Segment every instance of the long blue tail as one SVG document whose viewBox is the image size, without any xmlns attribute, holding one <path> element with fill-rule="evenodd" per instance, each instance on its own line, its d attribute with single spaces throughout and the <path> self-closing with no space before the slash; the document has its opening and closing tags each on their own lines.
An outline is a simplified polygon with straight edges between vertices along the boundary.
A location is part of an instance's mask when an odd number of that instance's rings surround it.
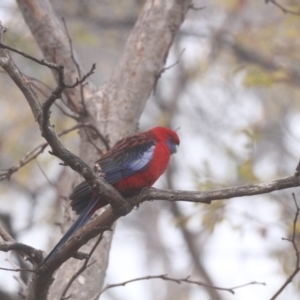
<svg viewBox="0 0 300 300">
<path fill-rule="evenodd" d="M 97 203 L 98 203 L 99 197 L 99 196 L 95 197 L 94 197 L 82 212 L 75 222 L 73 224 L 57 244 L 48 255 L 39 267 L 40 268 L 47 263 L 52 256 L 75 234 L 78 230 L 86 224 L 91 217 L 94 211 L 93 210 Z"/>
</svg>

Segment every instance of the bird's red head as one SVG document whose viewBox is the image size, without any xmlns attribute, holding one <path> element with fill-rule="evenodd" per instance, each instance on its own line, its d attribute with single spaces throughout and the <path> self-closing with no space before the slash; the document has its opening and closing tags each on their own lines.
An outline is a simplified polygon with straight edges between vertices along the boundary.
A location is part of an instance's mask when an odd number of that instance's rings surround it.
<svg viewBox="0 0 300 300">
<path fill-rule="evenodd" d="M 158 141 L 162 141 L 167 143 L 170 149 L 171 153 L 175 153 L 176 151 L 176 145 L 177 147 L 180 143 L 179 137 L 178 137 L 177 133 L 170 129 L 166 127 L 156 127 L 150 130 L 150 131 L 155 137 Z"/>
</svg>

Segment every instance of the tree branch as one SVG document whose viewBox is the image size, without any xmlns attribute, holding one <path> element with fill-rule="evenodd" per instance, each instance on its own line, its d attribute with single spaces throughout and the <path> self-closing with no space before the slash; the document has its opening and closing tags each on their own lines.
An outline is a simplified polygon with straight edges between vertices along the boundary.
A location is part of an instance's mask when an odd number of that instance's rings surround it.
<svg viewBox="0 0 300 300">
<path fill-rule="evenodd" d="M 279 289 L 271 298 L 270 300 L 273 300 L 277 298 L 282 292 L 286 287 L 287 285 L 291 283 L 295 276 L 299 273 L 300 269 L 300 255 L 298 247 L 296 243 L 297 226 L 298 216 L 299 218 L 300 209 L 297 203 L 294 193 L 292 195 L 296 207 L 296 211 L 293 224 L 293 229 L 292 238 L 290 239 L 286 238 L 282 238 L 282 239 L 292 243 L 295 252 L 296 260 L 296 266 L 294 271 L 293 272 Z"/>
<path fill-rule="evenodd" d="M 230 288 L 225 288 L 221 287 L 213 286 L 203 283 L 204 282 L 189 279 L 189 277 L 178 279 L 169 277 L 168 275 L 164 274 L 163 275 L 149 276 L 142 277 L 129 280 L 120 283 L 114 284 L 107 284 L 105 288 L 97 295 L 99 296 L 107 290 L 111 288 L 113 288 L 128 285 L 126 284 L 138 281 L 156 279 L 160 279 L 173 282 L 179 284 L 184 283 L 188 283 L 197 285 L 202 286 L 213 289 L 218 290 L 229 292 L 232 294 L 236 293 L 234 291 L 234 290 L 240 288 L 250 285 L 258 284 L 263 285 L 266 283 L 252 282 L 234 287 Z"/>
<path fill-rule="evenodd" d="M 72 50 L 60 21 L 55 15 L 49 1 L 39 0 L 40 1 L 32 0 L 17 0 L 18 5 L 26 21 L 37 41 L 41 49 L 46 60 L 56 62 L 63 65 L 65 70 L 65 76 L 68 83 L 69 84 L 76 81 L 78 74 L 76 67 L 72 58 Z M 68 88 L 65 92 L 70 104 L 72 102 L 72 107 L 77 113 L 81 110 L 79 106 L 80 102 L 80 86 L 73 90 Z M 92 83 L 89 80 L 88 85 L 89 86 L 84 88 L 85 92 L 90 95 L 91 91 L 94 87 Z M 78 66 L 80 69 L 82 74 L 84 73 L 82 65 L 78 62 Z M 55 71 L 54 76 L 58 81 L 58 75 Z"/>
<path fill-rule="evenodd" d="M 143 192 L 143 194 L 131 199 L 131 204 L 136 205 L 144 201 L 151 200 L 183 201 L 188 202 L 200 203 L 204 203 L 208 204 L 214 200 L 228 199 L 238 197 L 251 196 L 255 195 L 268 193 L 279 190 L 296 187 L 300 186 L 300 176 L 294 175 L 268 182 L 252 185 L 248 185 L 233 187 L 226 188 L 212 191 L 204 192 L 200 192 L 165 190 L 160 190 L 151 188 Z"/>
<path fill-rule="evenodd" d="M 115 221 L 120 215 L 129 213 L 135 205 L 147 200 L 154 200 L 185 201 L 201 203 L 209 203 L 214 200 L 268 193 L 272 191 L 299 186 L 300 182 L 299 177 L 295 175 L 261 184 L 229 188 L 208 192 L 198 192 L 176 191 L 149 189 L 141 195 L 130 199 L 131 206 L 126 203 L 124 211 L 122 206 L 124 202 L 118 193 L 95 175 L 89 167 L 79 158 L 63 147 L 56 134 L 52 125 L 50 126 L 48 114 L 50 106 L 66 87 L 73 87 L 77 85 L 78 81 L 71 85 L 64 85 L 63 68 L 59 67 L 60 81 L 55 92 L 55 96 L 51 95 L 45 103 L 44 107 L 41 106 L 31 88 L 30 84 L 17 68 L 14 64 L 6 50 L 2 48 L 0 51 L 0 63 L 22 91 L 32 109 L 34 115 L 40 125 L 42 133 L 52 148 L 54 154 L 62 160 L 73 169 L 80 173 L 97 191 L 101 195 L 111 202 L 112 206 L 122 207 L 122 211 L 118 209 L 115 213 L 109 208 L 100 216 L 86 226 L 57 253 L 49 263 L 50 267 L 48 269 L 42 268 L 33 280 L 35 280 L 35 284 L 42 286 L 51 284 L 54 271 L 65 261 L 71 256 L 84 244 L 90 239 L 96 236 Z M 3 29 L 0 25 L 0 41 L 3 45 Z M 35 288 L 33 284 L 31 288 Z"/>
<path fill-rule="evenodd" d="M 14 238 L 1 226 L 0 227 L 0 235 L 4 241 L 11 242 L 15 242 Z"/>
<path fill-rule="evenodd" d="M 161 1 L 154 4 L 152 0 L 147 0 L 136 24 L 125 46 L 125 50 L 118 63 L 109 82 L 95 93 L 90 84 L 84 88 L 85 92 L 85 98 L 93 98 L 85 103 L 89 113 L 88 118 L 96 120 L 96 126 L 104 129 L 111 142 L 115 142 L 119 139 L 136 131 L 140 115 L 159 75 L 163 69 L 165 61 L 170 47 L 179 27 L 183 21 L 190 4 L 191 0 L 168 2 Z M 78 74 L 70 53 L 70 46 L 60 24 L 54 14 L 49 1 L 45 0 L 34 1 L 30 0 L 16 0 L 25 19 L 43 52 L 46 60 L 62 63 L 65 67 L 66 75 L 70 82 L 74 81 L 74 74 Z M 109 201 L 118 200 L 118 207 L 122 209 L 122 198 L 113 190 L 107 191 L 101 182 L 90 181 L 93 176 L 92 171 L 75 156 L 71 162 L 64 160 L 70 157 L 68 152 L 52 151 L 67 164 L 73 166 L 90 184 L 96 190 Z M 28 289 L 28 298 L 41 300 L 46 298 L 52 279 L 53 270 L 44 278 L 34 275 Z M 81 96 L 79 92 L 67 89 L 68 100 L 77 107 L 76 112 L 80 111 Z M 80 150 L 82 157 L 86 157 L 88 152 L 91 157 L 91 151 L 87 151 L 85 137 L 81 134 L 83 142 Z M 114 214 L 110 221 L 108 219 L 104 227 L 112 223 L 117 218 Z M 101 263 L 102 273 L 105 274 L 105 260 Z M 48 131 L 55 137 L 54 129 L 49 125 Z M 131 207 L 125 208 L 125 212 L 130 211 Z M 47 140 L 53 149 L 53 143 Z M 37 110 L 41 110 L 41 106 L 37 106 Z M 103 107 L 100 111 L 98 106 Z"/>
<path fill-rule="evenodd" d="M 26 255 L 31 260 L 29 261 L 34 261 L 37 265 L 41 263 L 43 260 L 43 251 L 39 250 L 22 243 L 12 242 L 0 242 L 0 251 L 6 252 L 11 251 L 15 251 L 20 253 L 24 256 L 25 253 Z"/>
<path fill-rule="evenodd" d="M 277 190 L 300 186 L 300 181 L 298 176 L 291 176 L 281 179 L 275 180 L 269 183 L 229 188 L 206 192 L 173 191 L 169 190 L 159 190 L 152 188 L 149 189 L 140 195 L 136 197 L 128 199 L 132 206 L 133 207 L 147 200 L 154 200 L 185 201 L 199 203 L 209 203 L 214 200 L 226 199 L 234 197 L 248 196 L 272 192 Z M 63 248 L 59 250 L 49 261 L 47 265 L 38 270 L 38 278 L 35 278 L 36 284 L 43 285 L 50 281 L 54 272 L 68 259 L 75 254 L 81 246 L 91 239 L 95 237 L 109 226 L 110 226 L 120 217 L 113 213 L 111 207 L 108 207 L 101 215 L 88 223 L 85 227 L 78 231 L 76 235 L 67 242 Z"/>
<path fill-rule="evenodd" d="M 125 202 L 118 192 L 109 185 L 102 179 L 98 175 L 94 173 L 90 167 L 78 157 L 65 148 L 59 139 L 54 129 L 54 126 L 50 124 L 50 108 L 54 101 L 60 97 L 63 91 L 67 88 L 73 88 L 80 84 L 84 80 L 94 72 L 94 65 L 91 69 L 81 80 L 77 79 L 75 83 L 67 85 L 64 81 L 64 69 L 62 65 L 59 66 L 48 62 L 46 66 L 50 65 L 57 71 L 59 76 L 58 85 L 50 97 L 45 101 L 42 107 L 31 87 L 30 83 L 18 69 L 14 63 L 4 46 L 4 29 L 0 22 L 0 64 L 21 90 L 31 108 L 33 114 L 40 127 L 42 136 L 45 138 L 52 149 L 52 153 L 63 161 L 65 165 L 69 166 L 83 176 L 86 180 L 96 191 L 110 202 L 117 215 L 124 215 L 129 210 Z"/>
<path fill-rule="evenodd" d="M 19 169 L 27 164 L 33 160 L 41 154 L 49 144 L 46 142 L 39 145 L 38 145 L 24 155 L 24 157 L 20 160 L 18 164 L 14 166 L 7 169 L 0 170 L 0 181 L 7 179 L 9 180 L 12 174 L 18 171 Z M 89 128 L 94 131 L 97 136 L 102 140 L 106 140 L 105 139 L 101 133 L 93 125 L 86 123 L 80 123 L 68 129 L 66 129 L 62 131 L 58 134 L 58 138 L 73 131 L 80 128 L 85 127 Z"/>
<path fill-rule="evenodd" d="M 86 257 L 84 262 L 77 272 L 73 275 L 63 291 L 62 295 L 61 296 L 62 300 L 64 298 L 69 298 L 65 296 L 67 295 L 66 294 L 69 289 L 76 278 L 83 272 L 87 269 L 90 264 L 88 264 L 91 257 L 93 253 L 101 241 L 103 237 L 103 231 L 94 245 L 91 250 L 87 257 Z"/>
<path fill-rule="evenodd" d="M 282 5 L 277 2 L 278 1 L 272 0 L 265 0 L 265 2 L 266 4 L 271 3 L 282 11 L 283 13 L 287 14 L 298 15 L 299 17 L 300 13 L 299 11 L 297 12 L 286 8 Z"/>
<path fill-rule="evenodd" d="M 28 260 L 32 262 L 35 266 L 39 265 L 42 262 L 43 258 L 43 252 L 27 245 L 21 243 L 17 243 L 11 235 L 1 226 L 0 227 L 0 235 L 4 241 L 5 242 L 0 242 L 0 251 L 8 252 L 9 251 L 16 251 L 22 256 L 24 260 Z"/>
</svg>

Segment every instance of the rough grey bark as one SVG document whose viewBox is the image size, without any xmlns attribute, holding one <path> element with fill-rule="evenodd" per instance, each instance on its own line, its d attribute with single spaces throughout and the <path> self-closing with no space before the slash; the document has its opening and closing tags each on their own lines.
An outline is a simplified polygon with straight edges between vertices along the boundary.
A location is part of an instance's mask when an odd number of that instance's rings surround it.
<svg viewBox="0 0 300 300">
<path fill-rule="evenodd" d="M 108 83 L 98 89 L 90 83 L 84 87 L 85 106 L 88 112 L 81 120 L 95 125 L 103 135 L 108 135 L 111 144 L 120 138 L 134 132 L 138 129 L 138 121 L 148 98 L 163 70 L 168 51 L 189 7 L 190 1 L 154 1 L 148 0 L 145 4 L 136 24 L 129 37 L 124 51 Z M 48 0 L 17 0 L 18 4 L 24 18 L 42 51 L 46 60 L 64 64 L 67 82 L 73 82 L 78 75 L 72 58 L 68 40 L 61 24 L 55 15 Z M 96 263 L 85 272 L 81 280 L 75 281 L 71 288 L 73 299 L 91 299 L 102 287 L 108 262 L 109 253 L 112 235 L 108 232 L 91 260 L 97 259 Z M 53 287 L 50 291 L 50 299 L 59 299 L 63 288 L 69 280 L 71 275 L 78 269 L 81 262 L 77 261 L 71 261 L 62 266 Z M 89 142 L 84 131 L 81 131 L 80 157 L 90 165 L 100 156 Z M 66 94 L 71 107 L 73 107 L 78 111 L 82 111 L 80 89 L 78 88 L 72 90 L 68 90 Z M 32 291 L 30 299 L 42 299 Z"/>
</svg>

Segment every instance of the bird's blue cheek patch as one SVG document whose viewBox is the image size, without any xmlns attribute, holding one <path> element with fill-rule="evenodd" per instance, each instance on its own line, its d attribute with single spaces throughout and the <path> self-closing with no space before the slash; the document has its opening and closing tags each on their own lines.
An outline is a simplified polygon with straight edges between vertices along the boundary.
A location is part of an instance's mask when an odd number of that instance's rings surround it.
<svg viewBox="0 0 300 300">
<path fill-rule="evenodd" d="M 166 143 L 172 155 L 173 154 L 177 152 L 177 145 L 171 141 L 167 140 Z"/>
</svg>

